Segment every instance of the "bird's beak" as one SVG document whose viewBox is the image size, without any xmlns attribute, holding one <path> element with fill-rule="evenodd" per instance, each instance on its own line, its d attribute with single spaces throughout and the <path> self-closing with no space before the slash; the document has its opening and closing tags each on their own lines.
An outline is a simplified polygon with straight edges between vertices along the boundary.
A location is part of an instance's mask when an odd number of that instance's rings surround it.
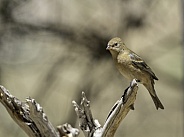
<svg viewBox="0 0 184 137">
<path fill-rule="evenodd" d="M 108 45 L 106 49 L 106 50 L 110 50 L 111 49 L 109 45 Z"/>
</svg>

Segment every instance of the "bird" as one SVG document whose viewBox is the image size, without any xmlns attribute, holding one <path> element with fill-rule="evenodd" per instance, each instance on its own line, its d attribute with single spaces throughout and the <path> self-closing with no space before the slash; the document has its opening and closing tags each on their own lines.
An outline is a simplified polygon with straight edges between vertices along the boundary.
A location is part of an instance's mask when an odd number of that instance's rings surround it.
<svg viewBox="0 0 184 137">
<path fill-rule="evenodd" d="M 160 109 L 164 109 L 164 107 L 157 95 L 154 86 L 154 80 L 158 80 L 157 76 L 155 74 L 152 70 L 141 57 L 134 52 L 128 48 L 126 46 L 123 41 L 118 37 L 114 37 L 116 38 L 113 38 L 108 42 L 106 50 L 109 50 L 115 63 L 115 65 L 119 71 L 121 75 L 122 75 L 127 79 L 131 81 L 134 79 L 136 79 L 136 81 L 144 85 L 144 86 L 148 91 L 155 105 L 157 110 L 160 108 Z"/>
</svg>

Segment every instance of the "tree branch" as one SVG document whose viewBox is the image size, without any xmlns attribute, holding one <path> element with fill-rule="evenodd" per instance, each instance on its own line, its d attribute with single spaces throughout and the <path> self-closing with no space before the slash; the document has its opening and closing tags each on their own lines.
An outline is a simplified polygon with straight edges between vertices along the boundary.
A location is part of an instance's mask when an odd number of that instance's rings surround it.
<svg viewBox="0 0 184 137">
<path fill-rule="evenodd" d="M 113 137 L 122 120 L 124 119 L 130 110 L 130 109 L 134 109 L 133 105 L 136 99 L 137 89 L 138 91 L 138 85 L 135 79 L 130 83 L 130 85 L 125 91 L 123 95 L 115 104 L 112 108 L 103 127 L 99 124 L 99 122 L 92 117 L 92 113 L 90 109 L 90 103 L 87 99 L 84 93 L 85 92 L 82 92 L 82 96 L 80 105 L 79 105 L 74 101 L 73 100 L 73 105 L 75 109 L 77 115 L 79 119 L 79 124 L 81 129 L 86 137 Z"/>
<path fill-rule="evenodd" d="M 71 125 L 67 124 L 62 125 L 57 127 L 57 130 L 55 130 L 55 129 L 50 122 L 47 117 L 43 110 L 43 109 L 35 100 L 30 98 L 30 97 L 26 99 L 26 102 L 22 102 L 18 99 L 9 93 L 8 89 L 7 91 L 3 86 L 0 86 L 0 101 L 4 106 L 5 107 L 12 118 L 26 133 L 28 136 L 33 137 L 43 137 L 41 136 L 50 137 L 63 137 L 67 135 L 68 136 L 74 137 L 78 136 L 79 132 L 79 130 L 71 127 Z"/>
<path fill-rule="evenodd" d="M 25 102 L 22 102 L 18 99 L 12 95 L 2 86 L 0 86 L 0 101 L 4 106 L 14 121 L 26 132 L 28 136 L 33 137 L 39 137 L 43 136 L 50 137 L 66 137 L 68 136 L 73 137 L 77 137 L 79 134 L 79 130 L 75 128 L 71 127 L 71 125 L 66 123 L 57 127 L 57 131 L 53 126 L 48 119 L 41 106 L 35 100 L 31 98 L 27 98 Z M 87 99 L 84 92 L 82 92 L 82 96 L 80 106 L 74 101 L 72 101 L 74 107 L 77 115 L 79 119 L 79 125 L 85 136 L 86 137 L 113 137 L 122 120 L 124 119 L 130 110 L 130 109 L 134 109 L 133 105 L 135 101 L 138 87 L 136 80 L 133 80 L 130 85 L 125 91 L 121 98 L 117 101 L 110 111 L 106 121 L 103 127 L 99 124 L 98 120 L 95 120 L 92 115 L 90 108 L 90 103 Z"/>
</svg>

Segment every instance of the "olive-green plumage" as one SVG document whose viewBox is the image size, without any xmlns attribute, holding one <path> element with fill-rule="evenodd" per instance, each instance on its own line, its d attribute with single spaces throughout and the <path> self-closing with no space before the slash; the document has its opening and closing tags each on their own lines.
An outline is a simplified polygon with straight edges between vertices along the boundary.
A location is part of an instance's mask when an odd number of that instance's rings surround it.
<svg viewBox="0 0 184 137">
<path fill-rule="evenodd" d="M 164 107 L 158 97 L 154 88 L 154 80 L 158 80 L 158 79 L 149 66 L 145 63 L 143 59 L 135 53 L 126 47 L 125 45 L 120 38 L 117 37 L 112 39 L 108 42 L 108 45 L 106 49 L 110 51 L 111 54 L 117 68 L 122 75 L 126 78 L 131 81 L 134 79 L 136 79 L 146 87 L 146 88 L 149 92 L 157 109 L 159 108 L 164 109 Z"/>
</svg>

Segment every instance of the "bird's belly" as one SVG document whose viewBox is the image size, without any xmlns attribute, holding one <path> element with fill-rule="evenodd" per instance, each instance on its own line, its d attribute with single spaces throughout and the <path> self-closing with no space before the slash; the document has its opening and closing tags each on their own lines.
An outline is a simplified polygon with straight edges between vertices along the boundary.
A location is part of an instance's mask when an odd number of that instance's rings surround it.
<svg viewBox="0 0 184 137">
<path fill-rule="evenodd" d="M 140 69 L 136 69 L 132 66 L 130 65 L 132 64 L 121 65 L 123 64 L 117 64 L 117 67 L 121 74 L 127 79 L 131 81 L 134 79 L 136 79 L 140 81 L 142 83 L 144 81 L 144 77 L 142 71 Z"/>
<path fill-rule="evenodd" d="M 125 65 L 119 64 L 117 64 L 117 68 L 122 75 L 127 79 L 130 80 L 134 79 L 134 78 L 131 73 L 133 72 L 129 69 L 131 68 L 129 68 Z"/>
</svg>

